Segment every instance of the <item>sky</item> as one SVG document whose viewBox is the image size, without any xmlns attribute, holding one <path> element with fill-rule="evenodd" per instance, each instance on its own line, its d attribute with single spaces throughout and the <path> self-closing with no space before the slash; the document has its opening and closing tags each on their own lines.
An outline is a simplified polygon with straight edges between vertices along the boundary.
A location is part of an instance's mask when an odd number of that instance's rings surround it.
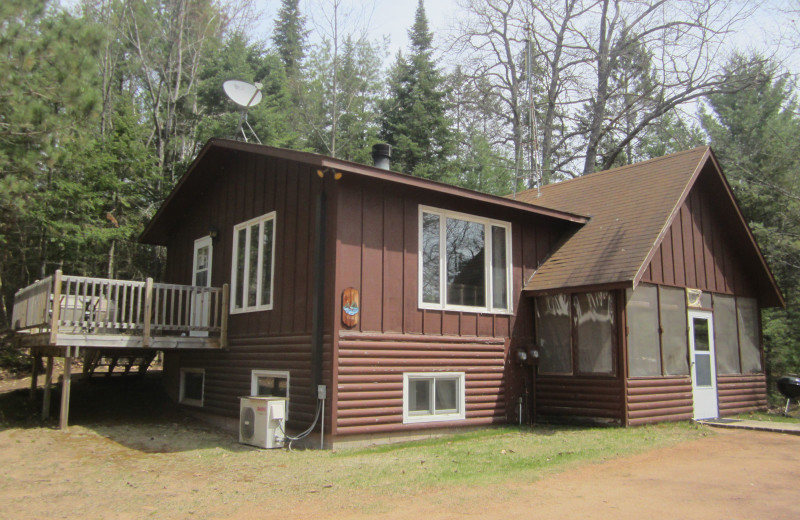
<svg viewBox="0 0 800 520">
<path fill-rule="evenodd" d="M 733 39 L 735 45 L 742 50 L 762 50 L 768 54 L 777 53 L 777 58 L 784 61 L 796 73 L 800 72 L 800 52 L 783 45 L 776 44 L 776 41 L 787 35 L 795 35 L 800 22 L 779 12 L 779 8 L 793 5 L 800 10 L 800 0 L 761 0 L 756 2 L 758 9 L 742 26 Z M 350 12 L 353 20 L 359 19 L 369 21 L 370 39 L 379 39 L 384 36 L 390 37 L 390 56 L 394 56 L 399 49 L 406 50 L 408 43 L 407 31 L 412 25 L 418 0 L 341 0 L 343 13 Z M 430 27 L 434 35 L 434 46 L 441 44 L 449 28 L 458 16 L 458 0 L 425 0 L 424 4 Z M 258 7 L 264 10 L 264 16 L 257 33 L 258 37 L 269 38 L 281 0 L 257 0 Z M 333 0 L 300 0 L 300 8 L 302 13 L 312 21 L 324 22 L 319 13 L 320 6 L 330 5 Z M 732 0 L 734 4 L 746 0 Z"/>
<path fill-rule="evenodd" d="M 399 49 L 406 50 L 408 43 L 407 31 L 412 26 L 418 0 L 342 0 L 342 12 L 350 12 L 353 20 L 361 19 L 363 25 L 369 25 L 370 39 L 378 39 L 388 35 L 390 41 L 390 55 L 394 56 Z M 448 26 L 454 18 L 454 12 L 456 8 L 456 0 L 426 0 L 424 5 L 430 28 L 434 34 L 434 45 L 438 44 Z M 270 37 L 277 11 L 280 6 L 280 0 L 261 0 L 258 6 L 264 10 L 264 17 L 257 37 Z M 324 23 L 316 8 L 321 5 L 329 5 L 332 0 L 300 0 L 300 12 L 309 19 L 309 29 L 314 19 Z"/>
</svg>

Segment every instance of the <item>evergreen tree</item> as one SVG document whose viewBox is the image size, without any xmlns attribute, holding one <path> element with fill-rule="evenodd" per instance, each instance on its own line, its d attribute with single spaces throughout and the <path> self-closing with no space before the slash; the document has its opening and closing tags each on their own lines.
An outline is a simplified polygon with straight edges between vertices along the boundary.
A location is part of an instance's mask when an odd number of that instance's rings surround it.
<svg viewBox="0 0 800 520">
<path fill-rule="evenodd" d="M 454 138 L 447 115 L 448 106 L 446 100 L 445 81 L 433 58 L 432 39 L 422 0 L 419 0 L 414 23 L 409 31 L 410 49 L 408 58 L 399 53 L 390 74 L 388 98 L 381 104 L 381 138 L 393 146 L 393 169 L 436 180 L 446 180 L 452 176 L 450 160 L 455 150 Z"/>
<path fill-rule="evenodd" d="M 779 74 L 776 66 L 759 57 L 752 59 L 736 55 L 726 66 L 727 79 L 736 84 L 748 84 L 752 86 L 732 93 L 711 95 L 706 99 L 713 112 L 701 111 L 702 122 L 745 215 L 781 287 L 787 302 L 787 309 L 766 309 L 762 317 L 768 378 L 772 381 L 777 376 L 800 371 L 800 256 L 800 189 L 796 181 L 800 175 L 800 119 L 797 102 L 792 94 L 786 76 Z"/>
<path fill-rule="evenodd" d="M 301 14 L 299 8 L 299 0 L 282 0 L 275 22 L 275 26 L 272 39 L 278 55 L 283 63 L 288 78 L 296 78 L 299 74 L 305 56 L 307 32 L 305 28 L 305 19 Z"/>
</svg>

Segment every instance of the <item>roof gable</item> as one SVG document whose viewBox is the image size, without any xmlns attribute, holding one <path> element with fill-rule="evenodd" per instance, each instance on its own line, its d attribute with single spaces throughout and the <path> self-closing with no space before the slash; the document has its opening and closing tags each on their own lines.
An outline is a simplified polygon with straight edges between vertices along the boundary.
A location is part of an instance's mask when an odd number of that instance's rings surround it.
<svg viewBox="0 0 800 520">
<path fill-rule="evenodd" d="M 518 194 L 517 200 L 530 201 L 551 208 L 584 213 L 590 216 L 590 221 L 576 232 L 540 266 L 525 286 L 525 290 L 536 292 L 553 292 L 567 288 L 602 286 L 635 287 L 641 280 L 675 219 L 702 173 L 719 193 L 731 230 L 743 247 L 738 254 L 747 258 L 749 265 L 755 266 L 760 298 L 765 305 L 783 305 L 782 296 L 710 148 L 702 147 L 623 167 L 605 171 L 544 187 L 538 197 L 535 189 Z"/>
<path fill-rule="evenodd" d="M 316 154 L 224 139 L 210 139 L 199 153 L 185 174 L 178 182 L 140 236 L 140 242 L 165 245 L 171 225 L 183 212 L 185 208 L 193 203 L 191 194 L 216 177 L 222 175 L 228 158 L 233 154 L 242 153 L 293 161 L 305 164 L 318 169 L 331 169 L 348 174 L 450 195 L 474 201 L 540 215 L 559 220 L 579 224 L 585 223 L 588 218 L 579 214 L 486 194 L 405 174 Z"/>
</svg>

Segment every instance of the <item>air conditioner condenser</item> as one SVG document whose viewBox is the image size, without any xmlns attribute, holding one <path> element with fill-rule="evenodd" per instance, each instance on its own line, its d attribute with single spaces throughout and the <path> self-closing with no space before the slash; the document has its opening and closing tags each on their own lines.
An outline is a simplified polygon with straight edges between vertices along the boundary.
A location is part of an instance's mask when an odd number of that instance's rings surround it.
<svg viewBox="0 0 800 520">
<path fill-rule="evenodd" d="M 283 397 L 271 397 L 248 396 L 240 398 L 240 418 L 239 441 L 241 443 L 263 448 L 280 448 L 284 446 L 285 433 L 286 406 L 288 399 Z"/>
</svg>

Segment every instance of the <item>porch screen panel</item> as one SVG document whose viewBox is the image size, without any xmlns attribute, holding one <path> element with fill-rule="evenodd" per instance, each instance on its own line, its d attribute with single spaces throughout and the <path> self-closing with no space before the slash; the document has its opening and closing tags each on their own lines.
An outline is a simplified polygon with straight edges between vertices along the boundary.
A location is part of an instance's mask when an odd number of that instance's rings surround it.
<svg viewBox="0 0 800 520">
<path fill-rule="evenodd" d="M 581 373 L 588 373 L 611 374 L 614 368 L 613 362 L 614 328 L 615 319 L 614 314 L 614 302 L 613 295 L 606 291 L 600 291 L 575 295 L 574 300 L 575 310 L 574 319 L 576 327 L 577 371 Z"/>
<path fill-rule="evenodd" d="M 654 376 L 661 376 L 661 356 L 659 340 L 658 291 L 656 286 L 640 285 L 634 292 L 629 288 L 626 292 L 627 299 L 628 351 L 629 375 L 633 377 Z"/>
<path fill-rule="evenodd" d="M 714 321 L 714 332 L 717 374 L 740 374 L 739 345 L 737 329 L 737 321 L 735 300 L 733 296 L 714 294 L 713 299 Z"/>
<path fill-rule="evenodd" d="M 568 374 L 572 372 L 571 330 L 570 319 L 570 296 L 566 293 L 557 295 L 537 297 L 535 301 L 535 308 L 537 344 L 540 356 L 539 361 L 539 372 L 553 374 Z"/>
<path fill-rule="evenodd" d="M 762 373 L 759 330 L 758 309 L 758 305 L 756 299 L 740 297 L 736 299 L 739 331 L 739 341 L 741 356 L 741 368 L 743 374 L 756 373 Z"/>
<path fill-rule="evenodd" d="M 676 288 L 660 287 L 660 300 L 661 326 L 663 330 L 661 339 L 663 362 L 663 375 L 689 375 L 688 352 L 688 327 L 685 290 Z"/>
</svg>

